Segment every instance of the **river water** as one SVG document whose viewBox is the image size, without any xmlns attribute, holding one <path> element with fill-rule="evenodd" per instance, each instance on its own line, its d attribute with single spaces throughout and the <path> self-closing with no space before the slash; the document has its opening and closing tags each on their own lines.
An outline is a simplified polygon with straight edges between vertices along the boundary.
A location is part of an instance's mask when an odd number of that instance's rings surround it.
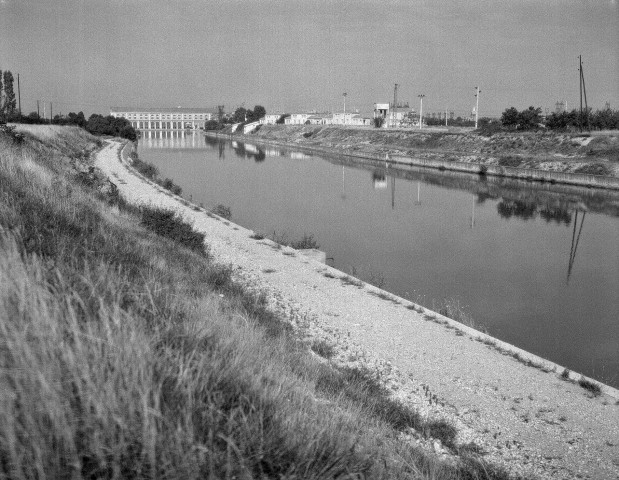
<svg viewBox="0 0 619 480">
<path fill-rule="evenodd" d="M 284 235 L 294 240 L 311 233 L 327 256 L 329 265 L 438 311 L 445 298 L 456 302 L 492 335 L 578 372 L 619 388 L 619 193 L 426 170 L 417 167 L 399 168 L 369 161 L 355 164 L 347 157 L 328 157 L 205 137 L 201 134 L 177 135 L 161 138 L 142 138 L 139 144 L 139 157 L 159 167 L 161 177 L 169 177 L 182 187 L 184 196 L 209 208 L 219 203 L 231 207 L 232 221 L 270 237 Z"/>
</svg>

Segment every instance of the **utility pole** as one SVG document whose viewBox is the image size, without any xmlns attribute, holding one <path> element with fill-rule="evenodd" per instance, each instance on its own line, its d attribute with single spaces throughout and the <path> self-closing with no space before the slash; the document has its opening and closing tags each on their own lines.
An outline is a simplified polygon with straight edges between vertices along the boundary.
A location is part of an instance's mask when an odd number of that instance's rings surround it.
<svg viewBox="0 0 619 480">
<path fill-rule="evenodd" d="M 18 90 L 18 105 L 19 113 L 20 119 L 22 115 L 21 104 L 20 84 L 20 76 L 18 72 L 17 76 Z"/>
<path fill-rule="evenodd" d="M 39 100 L 37 100 L 37 117 L 40 118 L 40 111 Z"/>
<path fill-rule="evenodd" d="M 343 111 L 345 115 L 346 112 L 346 101 L 347 93 L 345 92 L 343 93 L 344 101 L 344 107 Z"/>
<path fill-rule="evenodd" d="M 445 124 L 446 128 L 448 126 L 447 117 L 447 109 L 445 109 Z"/>
<path fill-rule="evenodd" d="M 51 124 L 53 119 L 52 102 L 50 102 L 50 124 Z"/>
<path fill-rule="evenodd" d="M 579 83 L 580 100 L 579 121 L 579 131 L 583 132 L 582 131 L 582 102 L 583 98 L 582 85 L 582 68 L 581 55 L 579 55 Z"/>
<path fill-rule="evenodd" d="M 419 124 L 419 129 L 423 128 L 422 127 L 423 109 L 423 98 L 426 96 L 423 94 L 418 95 L 418 96 L 420 99 L 420 105 Z"/>
<path fill-rule="evenodd" d="M 580 81 L 580 112 L 581 120 L 580 118 L 581 130 L 582 132 L 582 102 L 583 94 L 584 92 L 585 108 L 585 112 L 587 128 L 588 130 L 590 129 L 589 125 L 588 104 L 587 105 L 586 89 L 583 70 L 582 65 L 581 55 L 579 55 L 579 59 Z"/>
<path fill-rule="evenodd" d="M 43 118 L 45 122 L 46 120 L 46 104 L 44 100 L 43 103 L 44 111 Z"/>
<path fill-rule="evenodd" d="M 478 86 L 474 87 L 476 89 L 476 93 L 475 95 L 476 99 L 475 118 L 475 129 L 477 129 L 478 125 L 478 117 L 479 99 L 479 95 L 481 91 L 480 91 Z"/>
<path fill-rule="evenodd" d="M 394 89 L 394 95 L 393 114 L 393 127 L 397 126 L 397 94 L 398 86 L 399 86 L 396 82 Z"/>
</svg>

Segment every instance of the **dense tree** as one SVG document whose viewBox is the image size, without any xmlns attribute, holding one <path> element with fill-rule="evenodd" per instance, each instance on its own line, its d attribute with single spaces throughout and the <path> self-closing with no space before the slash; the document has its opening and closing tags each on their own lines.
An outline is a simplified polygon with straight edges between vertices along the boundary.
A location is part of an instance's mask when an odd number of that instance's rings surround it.
<svg viewBox="0 0 619 480">
<path fill-rule="evenodd" d="M 14 116 L 16 108 L 16 99 L 13 86 L 14 81 L 13 74 L 8 70 L 3 72 L 3 83 L 4 99 L 2 107 L 4 113 L 7 118 Z"/>
<path fill-rule="evenodd" d="M 89 118 L 86 124 L 86 130 L 95 135 L 104 135 L 117 136 L 128 139 L 133 141 L 137 139 L 137 134 L 135 130 L 127 119 L 119 117 L 117 118 L 110 115 L 104 117 L 98 114 L 92 114 Z"/>
<path fill-rule="evenodd" d="M 542 109 L 531 106 L 527 109 L 519 112 L 518 117 L 518 129 L 522 130 L 526 130 L 538 128 L 542 121 L 541 116 Z"/>
<path fill-rule="evenodd" d="M 234 123 L 241 123 L 246 121 L 247 119 L 247 109 L 246 109 L 242 107 L 238 107 L 235 111 L 233 115 L 233 119 Z"/>
<path fill-rule="evenodd" d="M 519 112 L 515 107 L 510 107 L 503 112 L 501 118 L 501 122 L 503 126 L 508 127 L 516 127 L 518 122 L 518 118 Z"/>
<path fill-rule="evenodd" d="M 248 111 L 247 113 L 247 117 L 248 121 L 256 121 L 262 118 L 266 115 L 266 110 L 263 106 L 259 105 L 256 105 L 253 110 L 254 111 Z"/>
</svg>

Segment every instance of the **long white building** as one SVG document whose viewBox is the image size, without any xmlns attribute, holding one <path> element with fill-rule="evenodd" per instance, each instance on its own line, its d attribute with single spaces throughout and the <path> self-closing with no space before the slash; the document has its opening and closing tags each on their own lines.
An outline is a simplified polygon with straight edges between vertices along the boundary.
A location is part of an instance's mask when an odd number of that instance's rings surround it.
<svg viewBox="0 0 619 480">
<path fill-rule="evenodd" d="M 204 128 L 204 123 L 216 117 L 218 112 L 214 109 L 206 108 L 112 108 L 110 114 L 114 117 L 121 117 L 127 119 L 136 130 L 183 130 L 190 129 L 194 130 Z"/>
</svg>

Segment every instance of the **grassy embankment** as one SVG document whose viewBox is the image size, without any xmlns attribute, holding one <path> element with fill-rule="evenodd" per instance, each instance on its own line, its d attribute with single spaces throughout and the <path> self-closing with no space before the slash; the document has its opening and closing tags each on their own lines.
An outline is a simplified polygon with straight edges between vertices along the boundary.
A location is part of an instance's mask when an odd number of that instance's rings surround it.
<svg viewBox="0 0 619 480">
<path fill-rule="evenodd" d="M 392 399 L 369 371 L 337 369 L 296 338 L 286 322 L 267 311 L 265 299 L 243 289 L 231 279 L 230 269 L 215 262 L 201 236 L 165 212 L 128 206 L 97 173 L 82 166 L 100 142 L 78 128 L 39 126 L 29 128 L 21 144 L 0 132 L 0 478 L 281 478 L 296 479 L 411 478 L 430 479 L 509 478 L 504 472 L 473 457 L 467 448 L 454 446 L 454 428 L 443 421 L 425 419 Z M 450 465 L 403 442 L 401 436 L 411 428 L 440 439 L 461 456 L 458 465 Z M 328 358 L 329 348 L 316 348 Z"/>
<path fill-rule="evenodd" d="M 449 162 L 460 161 L 490 165 L 560 171 L 570 173 L 592 174 L 607 176 L 619 176 L 619 131 L 610 131 L 587 133 L 526 132 L 514 131 L 495 132 L 473 131 L 463 132 L 459 129 L 451 131 L 435 128 L 420 130 L 386 130 L 382 129 L 305 125 L 262 125 L 257 131 L 243 137 L 260 140 L 301 145 L 373 155 L 401 155 L 435 159 Z"/>
</svg>

